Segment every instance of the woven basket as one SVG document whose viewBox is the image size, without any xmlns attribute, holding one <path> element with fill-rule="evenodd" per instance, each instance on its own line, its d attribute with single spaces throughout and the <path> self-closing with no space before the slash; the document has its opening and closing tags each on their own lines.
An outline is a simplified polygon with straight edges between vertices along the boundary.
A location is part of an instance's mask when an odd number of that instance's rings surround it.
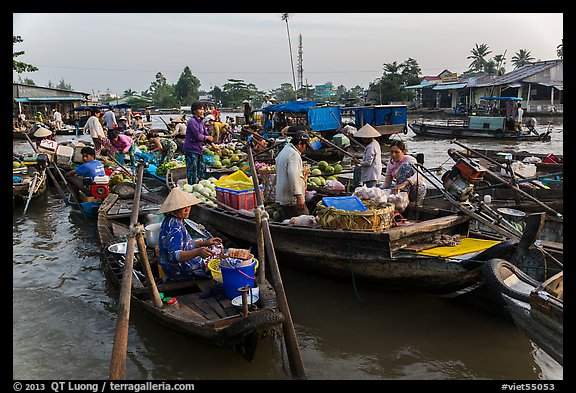
<svg viewBox="0 0 576 393">
<path fill-rule="evenodd" d="M 363 212 L 357 211 L 348 211 L 337 209 L 333 207 L 326 207 L 321 200 L 316 207 L 316 211 L 318 218 L 319 225 L 323 228 L 330 229 L 342 229 L 356 231 L 367 231 L 378 232 L 388 229 L 392 227 L 395 208 L 392 203 L 388 203 L 382 207 L 376 207 L 369 203 L 363 202 L 369 209 Z"/>
</svg>

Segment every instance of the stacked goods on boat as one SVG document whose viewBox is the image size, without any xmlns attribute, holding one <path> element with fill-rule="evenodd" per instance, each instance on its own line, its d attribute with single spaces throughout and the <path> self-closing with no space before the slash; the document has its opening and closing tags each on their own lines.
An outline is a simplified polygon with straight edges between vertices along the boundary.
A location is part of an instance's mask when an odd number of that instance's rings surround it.
<svg viewBox="0 0 576 393">
<path fill-rule="evenodd" d="M 208 167 L 219 169 L 224 168 L 229 168 L 234 171 L 240 169 L 237 164 L 247 155 L 238 149 L 235 143 L 219 144 L 220 149 L 219 151 L 210 149 L 206 146 L 203 150 L 203 158 Z"/>
<path fill-rule="evenodd" d="M 156 169 L 156 175 L 161 177 L 165 177 L 168 170 L 169 169 L 179 167 L 185 167 L 184 156 L 179 156 L 179 157 L 171 160 L 171 161 L 160 164 Z"/>
<path fill-rule="evenodd" d="M 395 205 L 387 201 L 384 191 L 376 187 L 370 188 L 358 189 L 356 195 L 336 197 L 325 197 L 316 204 L 316 212 L 320 227 L 328 229 L 339 229 L 359 231 L 382 231 L 392 227 L 395 209 Z M 358 195 L 364 198 L 361 199 Z"/>
<path fill-rule="evenodd" d="M 341 173 L 343 169 L 340 161 L 331 164 L 326 161 L 322 160 L 317 163 L 317 165 L 311 167 L 307 181 L 307 185 L 314 187 L 321 187 L 326 186 L 328 181 L 333 180 L 337 180 L 337 174 Z"/>
<path fill-rule="evenodd" d="M 190 193 L 201 201 L 209 206 L 213 207 L 217 207 L 217 204 L 211 199 L 215 199 L 217 197 L 215 189 L 216 189 L 216 183 L 217 179 L 213 177 L 208 178 L 210 179 L 201 179 L 198 183 L 194 184 L 188 184 L 186 179 L 182 179 L 178 181 L 178 186 L 186 192 Z"/>
</svg>

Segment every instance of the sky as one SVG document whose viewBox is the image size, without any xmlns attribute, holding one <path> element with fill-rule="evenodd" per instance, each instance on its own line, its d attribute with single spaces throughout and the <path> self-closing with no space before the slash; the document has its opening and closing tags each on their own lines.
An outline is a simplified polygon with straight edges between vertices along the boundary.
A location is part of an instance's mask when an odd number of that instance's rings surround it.
<svg viewBox="0 0 576 393">
<path fill-rule="evenodd" d="M 348 90 L 358 85 L 364 88 L 383 75 L 383 65 L 395 62 L 399 65 L 410 58 L 416 60 L 424 75 L 438 75 L 445 69 L 459 74 L 467 70 L 472 60 L 468 59 L 476 45 L 486 44 L 491 52 L 488 58 L 505 53 L 507 71 L 513 70 L 511 58 L 523 48 L 537 60 L 557 59 L 556 50 L 563 40 L 563 13 L 289 13 L 287 25 L 280 13 L 13 13 L 13 35 L 22 37 L 23 42 L 14 45 L 12 50 L 26 52 L 15 59 L 39 67 L 38 71 L 19 74 L 13 72 L 13 81 L 18 83 L 18 77 L 32 79 L 37 86 L 57 85 L 62 80 L 76 91 L 95 94 L 108 92 L 120 94 L 130 89 L 138 94 L 149 88 L 159 71 L 170 84 L 176 84 L 186 65 L 199 80 L 201 90 L 208 91 L 217 86 L 221 88 L 230 79 L 240 79 L 247 83 L 252 83 L 261 91 L 268 92 L 284 83 L 298 82 L 297 68 L 299 41 L 302 36 L 302 56 L 303 82 L 314 86 L 330 82 L 335 86 L 344 85 Z"/>
</svg>

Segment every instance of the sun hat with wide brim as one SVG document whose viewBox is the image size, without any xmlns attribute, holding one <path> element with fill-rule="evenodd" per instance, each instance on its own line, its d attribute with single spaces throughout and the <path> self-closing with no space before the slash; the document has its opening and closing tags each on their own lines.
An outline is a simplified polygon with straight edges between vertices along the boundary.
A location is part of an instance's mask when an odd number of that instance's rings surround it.
<svg viewBox="0 0 576 393">
<path fill-rule="evenodd" d="M 33 135 L 36 137 L 46 137 L 52 135 L 52 131 L 49 130 L 43 127 L 39 127 L 34 133 Z"/>
<path fill-rule="evenodd" d="M 354 135 L 354 137 L 361 138 L 371 138 L 380 137 L 381 135 L 376 129 L 369 124 L 366 124 L 358 130 Z"/>
<path fill-rule="evenodd" d="M 180 117 L 178 117 L 172 120 L 170 121 L 173 123 L 182 123 L 186 122 Z"/>
<path fill-rule="evenodd" d="M 165 213 L 177 210 L 186 207 L 195 205 L 201 202 L 198 198 L 195 197 L 191 194 L 177 187 L 174 187 L 169 194 L 163 203 L 157 213 Z"/>
</svg>

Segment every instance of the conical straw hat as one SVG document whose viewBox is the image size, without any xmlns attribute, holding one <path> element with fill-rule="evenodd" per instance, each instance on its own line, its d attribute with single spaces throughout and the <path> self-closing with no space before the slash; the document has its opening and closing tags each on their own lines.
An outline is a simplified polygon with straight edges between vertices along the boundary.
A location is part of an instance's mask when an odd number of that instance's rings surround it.
<svg viewBox="0 0 576 393">
<path fill-rule="evenodd" d="M 33 135 L 36 137 L 45 137 L 51 135 L 52 133 L 51 131 L 43 127 L 39 127 L 34 133 Z"/>
<path fill-rule="evenodd" d="M 371 138 L 380 137 L 381 135 L 376 129 L 369 124 L 366 124 L 358 130 L 354 135 L 354 137 L 367 138 Z"/>
<path fill-rule="evenodd" d="M 178 187 L 174 187 L 169 194 L 158 211 L 158 213 L 165 213 L 180 209 L 185 207 L 194 205 L 200 203 L 201 201 L 188 192 L 184 191 Z"/>
</svg>

